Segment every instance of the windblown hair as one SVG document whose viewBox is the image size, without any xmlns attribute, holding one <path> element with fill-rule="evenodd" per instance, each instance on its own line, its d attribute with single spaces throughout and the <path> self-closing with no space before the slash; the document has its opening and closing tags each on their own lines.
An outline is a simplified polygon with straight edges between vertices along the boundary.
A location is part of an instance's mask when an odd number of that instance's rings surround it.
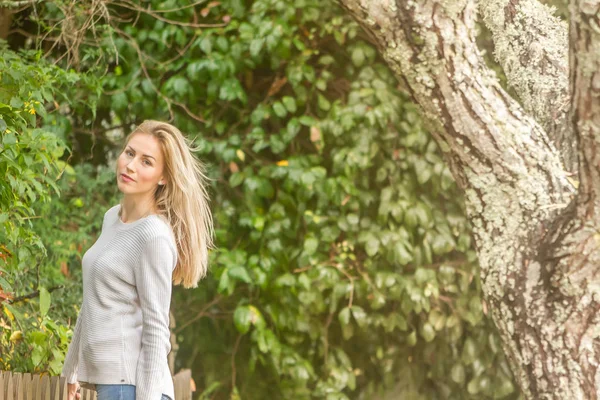
<svg viewBox="0 0 600 400">
<path fill-rule="evenodd" d="M 192 154 L 191 141 L 182 134 L 179 129 L 172 125 L 164 122 L 152 120 L 145 120 L 126 137 L 122 150 L 124 150 L 131 137 L 138 133 L 146 133 L 158 138 L 164 159 L 164 174 L 166 178 L 166 183 L 162 185 L 157 185 L 154 196 L 158 213 L 166 218 L 172 228 L 177 245 L 178 261 L 173 273 L 173 284 L 178 285 L 182 284 L 184 288 L 194 288 L 198 286 L 198 281 L 206 276 L 208 269 L 208 252 L 213 246 L 213 222 L 209 204 L 209 197 L 206 186 L 209 179 L 204 173 L 205 169 L 204 164 Z"/>
</svg>

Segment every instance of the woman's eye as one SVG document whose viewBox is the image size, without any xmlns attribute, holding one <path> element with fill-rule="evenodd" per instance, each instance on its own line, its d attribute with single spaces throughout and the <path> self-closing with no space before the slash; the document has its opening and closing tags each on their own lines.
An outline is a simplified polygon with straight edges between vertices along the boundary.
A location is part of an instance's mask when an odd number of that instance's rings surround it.
<svg viewBox="0 0 600 400">
<path fill-rule="evenodd" d="M 146 165 L 152 165 L 150 164 L 152 163 L 147 160 L 144 161 L 148 164 Z"/>
</svg>

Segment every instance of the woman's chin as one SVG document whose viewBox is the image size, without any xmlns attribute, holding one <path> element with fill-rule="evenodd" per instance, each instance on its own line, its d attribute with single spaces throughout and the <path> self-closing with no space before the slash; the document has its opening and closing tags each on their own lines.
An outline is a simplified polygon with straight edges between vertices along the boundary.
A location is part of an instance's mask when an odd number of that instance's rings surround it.
<svg viewBox="0 0 600 400">
<path fill-rule="evenodd" d="M 131 193 L 132 191 L 131 187 L 125 183 L 118 181 L 117 186 L 119 190 L 120 191 L 125 194 L 127 193 Z"/>
</svg>

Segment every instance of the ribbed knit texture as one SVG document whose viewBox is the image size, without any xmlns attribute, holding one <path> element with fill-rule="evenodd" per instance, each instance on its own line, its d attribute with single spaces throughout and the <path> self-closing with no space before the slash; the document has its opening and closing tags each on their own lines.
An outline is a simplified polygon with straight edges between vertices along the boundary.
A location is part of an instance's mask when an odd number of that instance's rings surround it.
<svg viewBox="0 0 600 400">
<path fill-rule="evenodd" d="M 83 283 L 83 300 L 61 375 L 66 377 L 68 383 L 83 382 L 97 384 L 131 384 L 136 386 L 136 400 L 160 400 L 163 393 L 174 399 L 174 388 L 167 357 L 170 350 L 169 312 L 172 288 L 172 274 L 177 262 L 177 254 L 174 236 L 168 222 L 158 215 L 150 215 L 130 223 L 123 223 L 118 216 L 120 205 L 116 205 L 105 213 L 100 236 L 91 248 L 87 250 L 82 259 Z"/>
</svg>

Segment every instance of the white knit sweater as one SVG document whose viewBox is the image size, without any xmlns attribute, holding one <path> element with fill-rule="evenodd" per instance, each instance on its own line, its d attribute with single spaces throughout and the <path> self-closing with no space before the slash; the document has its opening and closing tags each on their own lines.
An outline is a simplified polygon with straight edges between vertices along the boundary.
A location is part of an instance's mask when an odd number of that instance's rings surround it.
<svg viewBox="0 0 600 400">
<path fill-rule="evenodd" d="M 120 205 L 115 205 L 105 213 L 100 236 L 90 249 L 86 251 L 82 259 L 83 287 L 83 300 L 61 375 L 66 377 L 68 383 L 82 382 L 94 384 L 131 384 L 136 386 L 136 400 L 160 400 L 163 393 L 174 399 L 174 388 L 167 357 L 170 350 L 169 312 L 172 288 L 172 274 L 177 262 L 177 251 L 172 229 L 164 218 L 153 214 L 129 223 L 122 222 L 118 215 Z"/>
</svg>

